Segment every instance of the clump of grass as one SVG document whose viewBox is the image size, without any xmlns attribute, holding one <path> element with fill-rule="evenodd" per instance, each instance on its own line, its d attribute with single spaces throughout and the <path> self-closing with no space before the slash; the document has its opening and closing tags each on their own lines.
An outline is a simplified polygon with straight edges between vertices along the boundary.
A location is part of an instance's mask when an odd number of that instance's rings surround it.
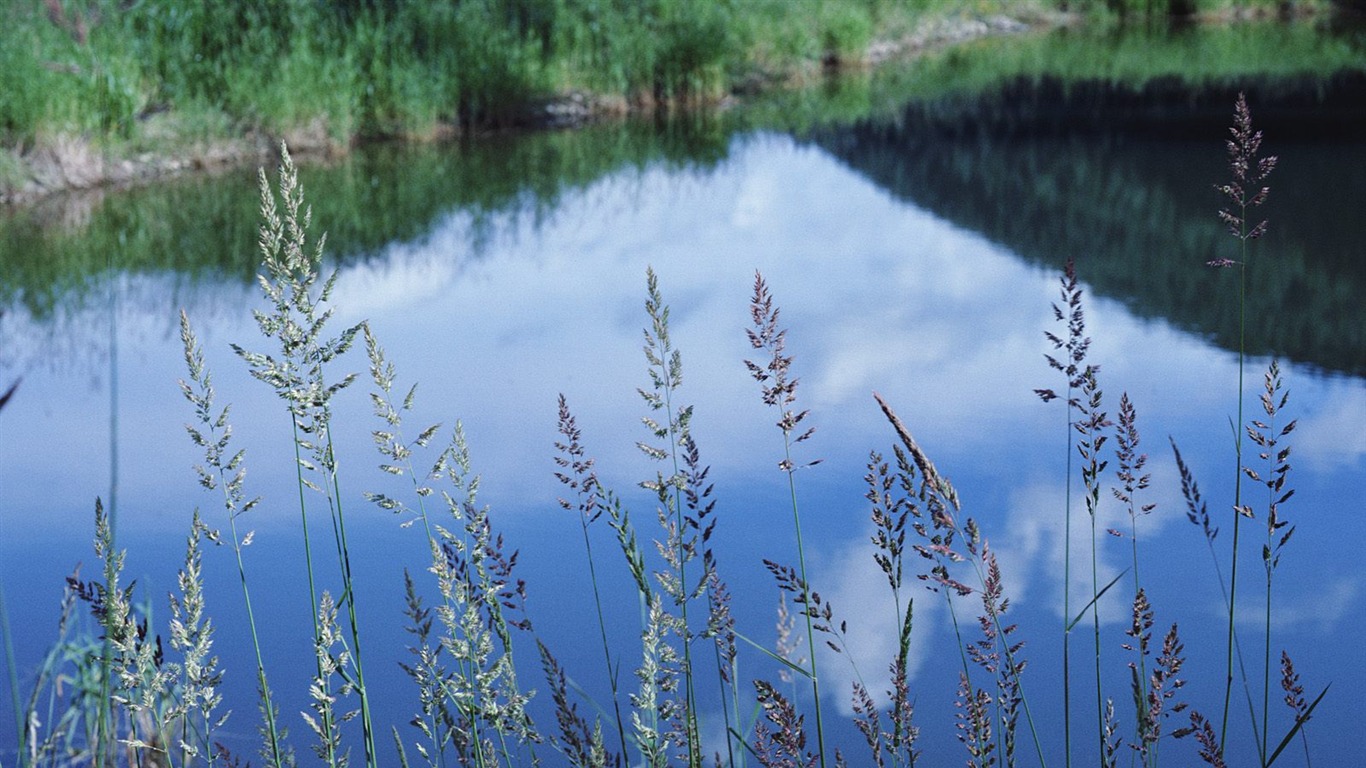
<svg viewBox="0 0 1366 768">
<path fill-rule="evenodd" d="M 404 0 L 388 2 L 225 4 L 187 9 L 177 0 L 148 0 L 130 5 L 101 0 L 12 4 L 0 11 L 0 85 L 8 96 L 0 106 L 0 143 L 20 148 L 48 136 L 88 136 L 98 143 L 154 144 L 145 118 L 169 112 L 164 124 L 215 123 L 222 138 L 258 131 L 321 149 L 344 147 L 357 137 L 433 137 L 462 126 L 507 125 L 535 119 L 547 98 L 583 92 L 647 110 L 685 102 L 716 101 L 743 84 L 806 73 L 822 62 L 862 61 L 873 38 L 897 38 L 926 18 L 953 16 L 957 6 L 944 2 L 908 4 L 846 0 L 735 3 L 728 0 L 475 0 L 452 4 Z M 180 128 L 179 142 L 193 138 Z"/>
<path fill-rule="evenodd" d="M 249 366 L 253 376 L 271 386 L 286 405 L 293 426 L 300 513 L 304 532 L 305 564 L 313 608 L 315 645 L 323 649 L 325 613 L 315 581 L 307 497 L 309 491 L 322 496 L 331 524 L 342 584 L 342 598 L 334 606 L 345 611 L 349 643 L 346 667 L 359 702 L 366 765 L 374 767 L 378 760 L 364 672 L 362 646 L 344 509 L 339 489 L 338 463 L 331 436 L 331 398 L 354 382 L 354 373 L 330 382 L 328 366 L 351 347 L 362 327 L 353 325 L 331 339 L 323 335 L 332 313 L 328 305 L 337 273 L 323 279 L 320 266 L 326 237 L 310 248 L 311 209 L 305 207 L 297 172 L 287 150 L 283 147 L 278 181 L 280 206 L 263 170 L 259 175 L 262 219 L 259 242 L 265 272 L 257 278 L 271 312 L 253 311 L 261 334 L 279 344 L 279 358 L 233 345 L 234 350 Z M 330 696 L 331 675 L 326 673 L 320 656 L 315 682 L 322 686 L 321 695 Z M 337 724 L 324 721 L 316 728 L 328 741 Z M 337 766 L 334 749 L 328 764 Z M 328 710 L 319 712 L 325 718 L 334 714 Z"/>
<path fill-rule="evenodd" d="M 196 510 L 192 517 L 183 566 L 177 577 L 179 592 L 169 596 L 171 615 L 168 645 L 179 661 L 167 657 L 161 635 L 156 632 L 150 606 L 133 602 L 134 584 L 122 585 L 126 552 L 115 548 L 111 518 L 98 498 L 95 507 L 95 554 L 103 562 L 102 581 L 81 581 L 78 573 L 68 578 L 59 635 L 65 635 L 74 599 L 85 602 L 104 633 L 101 641 L 53 646 L 27 709 L 28 744 L 24 765 L 61 764 L 59 758 L 88 760 L 99 766 L 123 760 L 134 765 L 190 766 L 200 762 L 212 766 L 216 752 L 214 733 L 229 717 L 216 714 L 222 699 L 218 691 L 222 676 L 217 657 L 212 655 L 214 628 L 207 614 L 203 588 L 201 546 L 204 541 L 218 543 L 218 534 L 204 525 Z M 37 697 L 57 666 L 57 649 L 65 647 L 83 682 L 77 685 L 82 694 L 61 714 L 46 738 L 38 740 Z M 73 739 L 80 719 L 85 719 L 84 744 Z"/>
<path fill-rule="evenodd" d="M 901 443 L 896 449 L 904 489 L 915 487 L 915 476 L 920 478 L 916 496 L 924 508 L 912 502 L 913 529 L 923 542 L 913 548 L 933 565 L 918 577 L 933 591 L 944 594 L 958 644 L 961 664 L 959 699 L 959 735 L 976 764 L 994 764 L 993 750 L 1009 765 L 1014 765 L 1018 714 L 1023 711 L 1039 764 L 1047 765 L 1021 676 L 1027 662 L 1019 655 L 1025 644 L 1011 638 L 1017 628 L 1001 620 L 1009 606 L 999 566 L 975 520 L 969 516 L 961 525 L 955 515 L 962 510 L 957 491 L 932 462 L 888 403 L 875 392 L 874 396 Z M 983 606 L 977 621 L 984 639 L 967 643 L 959 626 L 954 600 L 977 594 Z M 994 694 L 974 684 L 969 660 L 991 676 Z M 970 586 L 952 573 L 959 563 L 972 565 L 976 585 Z M 996 722 L 996 741 L 990 744 L 993 716 Z M 931 526 L 927 527 L 922 520 L 928 515 Z M 988 713 L 983 702 L 993 705 Z"/>
</svg>

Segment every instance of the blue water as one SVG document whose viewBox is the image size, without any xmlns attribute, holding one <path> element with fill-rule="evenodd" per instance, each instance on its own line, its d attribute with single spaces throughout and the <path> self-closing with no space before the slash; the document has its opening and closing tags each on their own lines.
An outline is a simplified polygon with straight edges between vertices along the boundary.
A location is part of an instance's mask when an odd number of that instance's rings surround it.
<svg viewBox="0 0 1366 768">
<path fill-rule="evenodd" d="M 763 273 L 782 311 L 801 406 L 817 431 L 796 458 L 823 462 L 795 474 L 812 584 L 848 623 L 849 658 L 819 655 L 830 740 L 857 764 L 867 755 L 849 721 L 849 686 L 859 675 L 873 692 L 885 691 L 897 632 L 886 580 L 873 562 L 864 477 L 870 449 L 889 454 L 895 437 L 870 394 L 883 394 L 959 492 L 999 559 L 1029 666 L 1023 678 L 1041 744 L 1054 764 L 1062 751 L 1061 660 L 1066 438 L 1062 405 L 1041 403 L 1032 390 L 1063 384 L 1044 361 L 1060 275 L 1025 263 L 1005 248 L 890 195 L 816 148 L 758 133 L 735 140 L 727 160 L 708 172 L 652 167 L 601 178 L 541 218 L 507 216 L 475 253 L 469 216 L 453 210 L 416 241 L 394 242 L 339 275 L 334 330 L 367 318 L 406 385 L 419 382 L 409 435 L 429 424 L 462 422 L 495 524 L 518 551 L 533 621 L 572 677 L 605 706 L 607 694 L 578 519 L 555 503 L 564 492 L 553 476 L 557 393 L 568 397 L 601 480 L 624 497 L 643 536 L 657 535 L 652 496 L 636 486 L 658 470 L 634 445 L 647 436 L 637 387 L 649 386 L 641 351 L 647 266 L 657 271 L 685 373 L 680 398 L 696 407 L 693 431 L 717 492 L 719 566 L 733 593 L 741 633 L 772 647 L 778 593 L 761 560 L 796 561 L 780 433 L 741 361 L 755 355 L 744 336 L 755 269 Z M 80 562 L 88 579 L 99 569 L 91 545 L 95 497 L 114 507 L 128 571 L 163 622 L 193 508 L 225 528 L 217 497 L 198 488 L 191 466 L 200 459 L 182 430 L 193 415 L 176 387 L 185 370 L 175 317 L 184 306 L 201 336 L 218 391 L 246 453 L 248 493 L 263 500 L 242 522 L 256 533 L 247 553 L 272 681 L 301 754 L 311 638 L 287 413 L 268 388 L 250 377 L 228 343 L 266 351 L 247 310 L 262 302 L 253 287 L 234 283 L 187 285 L 173 275 L 118 275 L 55 318 L 35 320 L 14 309 L 0 321 L 7 378 L 22 375 L 21 390 L 0 416 L 0 568 L 21 680 L 52 641 L 63 578 Z M 1187 657 L 1180 696 L 1216 720 L 1222 704 L 1226 607 L 1204 537 L 1188 521 L 1168 437 L 1180 444 L 1220 528 L 1216 551 L 1225 571 L 1230 561 L 1237 355 L 1087 292 L 1084 309 L 1109 413 L 1125 391 L 1135 402 L 1153 486 L 1139 498 L 1158 507 L 1138 522 L 1140 576 L 1156 610 L 1155 636 L 1178 621 Z M 1274 577 L 1272 663 L 1287 648 L 1311 695 L 1333 683 L 1306 732 L 1315 759 L 1333 765 L 1356 751 L 1354 703 L 1366 685 L 1366 665 L 1354 641 L 1366 627 L 1360 552 L 1366 533 L 1358 489 L 1366 485 L 1366 389 L 1362 380 L 1286 365 L 1295 495 L 1281 513 L 1297 530 Z M 357 348 L 335 370 L 363 374 L 336 402 L 336 431 L 381 754 L 391 757 L 391 724 L 411 743 L 417 693 L 397 667 L 412 639 L 402 630 L 402 568 L 429 580 L 422 533 L 363 501 L 362 491 L 396 487 L 376 467 L 364 352 Z M 927 765 L 966 760 L 952 724 L 959 660 L 945 602 L 907 576 L 914 602 L 913 693 Z M 225 548 L 204 555 L 229 719 L 219 736 L 243 755 L 255 751 L 254 675 L 232 558 Z M 1259 516 L 1243 523 L 1238 632 L 1259 707 L 1265 582 L 1260 558 L 1264 496 L 1243 485 Z M 591 531 L 624 690 L 639 654 L 636 598 L 610 531 L 601 520 Z M 1130 723 L 1126 642 L 1132 570 L 1100 601 L 1104 691 Z M 1081 765 L 1096 754 L 1094 652 L 1089 616 L 1072 634 L 1073 748 Z M 1100 495 L 1098 577 L 1103 585 L 1132 566 L 1129 542 L 1103 531 L 1130 528 L 1127 512 L 1110 496 L 1113 468 Z M 1090 598 L 1090 526 L 1074 476 L 1071 601 L 1074 611 Z M 1230 764 L 1255 761 L 1242 683 L 1234 687 Z M 523 683 L 545 692 L 530 638 L 521 636 Z M 741 679 L 776 675 L 761 653 L 742 649 Z M 1250 419 L 1267 359 L 1248 359 L 1245 398 Z M 1272 669 L 1272 742 L 1291 723 Z M 708 749 L 722 749 L 715 703 L 702 705 Z M 1161 746 L 1172 765 L 1195 762 L 1191 740 Z M 0 719 L 6 761 L 16 740 L 7 696 Z M 970 640 L 977 606 L 969 597 L 956 608 Z M 1021 761 L 1032 762 L 1033 746 L 1021 719 Z M 554 724 L 544 701 L 533 710 L 547 733 Z M 709 670 L 697 678 L 708 702 L 716 684 Z M 809 689 L 797 694 L 811 727 Z M 1279 764 L 1304 763 L 1297 746 Z"/>
</svg>

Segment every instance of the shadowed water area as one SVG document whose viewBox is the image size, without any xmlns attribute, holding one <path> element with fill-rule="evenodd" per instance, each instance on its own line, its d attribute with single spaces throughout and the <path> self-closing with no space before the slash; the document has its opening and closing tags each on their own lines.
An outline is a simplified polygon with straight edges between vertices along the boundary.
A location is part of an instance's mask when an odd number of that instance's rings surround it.
<svg viewBox="0 0 1366 768">
<path fill-rule="evenodd" d="M 494 525 L 516 551 L 532 624 L 576 683 L 611 710 L 579 520 L 555 501 L 568 493 L 554 477 L 557 394 L 567 396 L 602 484 L 619 492 L 644 539 L 659 535 L 653 495 L 637 486 L 661 469 L 639 451 L 647 374 L 642 345 L 646 267 L 658 273 L 685 381 L 674 401 L 695 405 L 693 432 L 717 499 L 716 556 L 742 634 L 772 648 L 779 595 L 762 559 L 796 563 L 782 436 L 742 361 L 759 358 L 745 337 L 755 269 L 763 273 L 777 301 L 813 438 L 795 448 L 796 482 L 812 585 L 848 624 L 848 654 L 820 656 L 830 742 L 860 765 L 867 749 L 848 719 L 851 682 L 885 692 L 898 629 L 887 579 L 874 562 L 865 477 L 870 449 L 890 456 L 895 437 L 870 394 L 881 392 L 954 486 L 998 556 L 1029 666 L 1023 677 L 1044 752 L 1061 765 L 1061 651 L 1067 436 L 1065 408 L 1033 394 L 1066 383 L 1045 361 L 1063 264 L 1075 260 L 1107 412 L 1125 391 L 1135 404 L 1153 486 L 1138 499 L 1157 507 L 1137 521 L 1139 573 L 1156 612 L 1155 635 L 1178 621 L 1187 657 L 1181 696 L 1216 719 L 1223 699 L 1225 598 L 1203 534 L 1189 522 L 1169 437 L 1194 471 L 1220 533 L 1214 544 L 1225 579 L 1230 556 L 1239 330 L 1238 271 L 1206 268 L 1208 259 L 1240 256 L 1216 216 L 1228 171 L 1222 143 L 1240 87 L 1280 164 L 1271 179 L 1270 230 L 1247 259 L 1245 418 L 1253 418 L 1268 360 L 1280 358 L 1289 392 L 1294 497 L 1280 511 L 1297 529 L 1276 572 L 1271 617 L 1273 660 L 1286 648 L 1312 696 L 1333 684 L 1305 732 L 1316 762 L 1333 765 L 1358 752 L 1354 713 L 1366 676 L 1355 638 L 1366 628 L 1360 489 L 1366 482 L 1366 234 L 1360 212 L 1366 189 L 1361 68 L 1320 80 L 1278 71 L 1245 82 L 1214 72 L 1198 85 L 1157 78 L 1073 80 L 1030 72 L 979 84 L 972 58 L 933 63 L 975 87 L 937 91 L 921 77 L 890 72 L 783 96 L 732 113 L 428 147 L 367 147 L 334 164 L 304 164 L 300 176 L 336 280 L 334 331 L 366 319 L 399 371 L 399 390 L 418 384 L 407 433 L 441 421 L 440 444 L 461 421 Z M 0 415 L 0 570 L 19 677 L 26 680 L 53 639 L 64 575 L 97 576 L 92 546 L 94 498 L 115 511 L 119 547 L 128 548 L 127 576 L 163 623 L 193 509 L 224 528 L 219 496 L 199 489 L 191 466 L 202 459 L 182 429 L 194 417 L 176 383 L 186 375 L 176 315 L 189 313 L 246 457 L 248 495 L 263 498 L 241 523 L 256 532 L 247 554 L 272 682 L 301 754 L 312 651 L 289 416 L 270 388 L 253 379 L 228 344 L 273 352 L 253 325 L 259 200 L 253 175 L 243 172 L 63 198 L 0 213 L 0 385 L 21 384 Z M 405 483 L 378 471 L 364 350 L 341 357 L 332 375 L 362 374 L 335 402 L 334 426 L 381 754 L 391 754 L 390 724 L 411 742 L 417 692 L 398 667 L 413 641 L 401 611 L 405 568 L 433 595 L 421 528 L 365 502 L 363 492 L 401 493 Z M 924 561 L 908 553 L 902 599 L 914 597 L 911 690 L 927 765 L 960 763 L 953 704 L 960 664 L 946 601 L 912 579 Z M 1121 577 L 1100 603 L 1105 693 L 1130 723 L 1126 642 L 1134 580 L 1130 530 L 1109 470 L 1097 514 L 1099 583 Z M 204 561 L 230 719 L 219 736 L 243 756 L 255 752 L 254 672 L 231 552 L 215 548 Z M 640 647 L 637 596 L 611 530 L 600 520 L 589 529 L 623 691 L 635 690 Z M 1254 700 L 1261 701 L 1266 493 L 1247 480 L 1238 624 Z M 1095 762 L 1094 650 L 1089 618 L 1073 633 L 1073 748 L 1080 765 Z M 1071 610 L 1090 599 L 1090 523 L 1073 476 Z M 725 748 L 708 646 L 698 681 L 707 749 Z M 1256 761 L 1243 686 L 1234 686 L 1230 764 Z M 521 680 L 545 692 L 532 636 L 518 635 Z M 742 647 L 740 679 L 777 678 L 773 661 Z M 1316 50 L 1337 46 L 1360 63 L 1356 33 L 1318 31 Z M 13 710 L 6 696 L 0 711 L 0 758 L 12 762 Z M 1292 720 L 1278 687 L 1271 691 L 1273 745 Z M 1196 744 L 1163 741 L 1170 764 L 1193 764 Z M 971 641 L 979 602 L 968 597 L 955 610 Z M 532 712 L 548 733 L 554 721 L 544 692 Z M 1143 37 L 1110 39 L 1116 62 Z M 794 695 L 811 726 L 810 688 L 797 684 Z M 1033 763 L 1032 742 L 1021 721 L 1020 763 Z M 1276 764 L 1304 764 L 1298 745 Z"/>
</svg>

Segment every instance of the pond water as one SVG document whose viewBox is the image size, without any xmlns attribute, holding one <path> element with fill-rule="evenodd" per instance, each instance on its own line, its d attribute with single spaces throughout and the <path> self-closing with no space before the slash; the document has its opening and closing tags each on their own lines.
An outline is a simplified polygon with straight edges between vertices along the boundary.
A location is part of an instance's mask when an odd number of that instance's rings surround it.
<svg viewBox="0 0 1366 768">
<path fill-rule="evenodd" d="M 462 421 L 485 501 L 528 586 L 528 615 L 573 679 L 604 705 L 608 696 L 579 520 L 560 508 L 553 463 L 558 394 L 568 398 L 601 481 L 621 494 L 644 538 L 657 536 L 652 495 L 637 486 L 659 469 L 638 450 L 648 375 L 641 350 L 647 267 L 656 271 L 684 368 L 680 400 L 695 405 L 693 431 L 717 498 L 715 550 L 743 634 L 772 648 L 779 593 L 762 559 L 796 563 L 781 435 L 744 365 L 754 271 L 762 271 L 781 309 L 801 406 L 817 433 L 798 447 L 796 480 L 812 585 L 848 623 L 850 660 L 820 656 L 831 741 L 859 764 L 866 752 L 847 717 L 854 668 L 874 693 L 885 690 L 897 632 L 890 590 L 874 561 L 865 481 L 870 449 L 890 455 L 895 436 L 871 396 L 881 392 L 957 490 L 998 556 L 1029 667 L 1023 678 L 1044 751 L 1059 763 L 1067 437 L 1060 403 L 1042 404 L 1033 389 L 1063 385 L 1045 361 L 1063 263 L 1075 259 L 1107 412 L 1125 391 L 1136 405 L 1153 484 L 1139 499 L 1157 507 L 1138 521 L 1139 570 L 1160 630 L 1177 621 L 1187 656 L 1180 695 L 1214 718 L 1222 705 L 1226 606 L 1204 536 L 1188 519 L 1169 438 L 1180 446 L 1216 518 L 1219 567 L 1229 566 L 1238 370 L 1238 273 L 1204 266 L 1237 248 L 1213 216 L 1221 202 L 1210 186 L 1226 176 L 1221 130 L 1196 138 L 1121 131 L 943 131 L 913 108 L 890 116 L 789 132 L 740 128 L 720 117 L 417 149 L 381 147 L 300 174 L 338 275 L 333 330 L 367 319 L 406 384 L 420 383 L 407 428 Z M 228 344 L 266 351 L 249 312 L 265 305 L 252 281 L 257 194 L 250 174 L 228 174 L 7 213 L 0 383 L 21 382 L 0 418 L 0 569 L 18 673 L 26 681 L 53 638 L 65 574 L 99 572 L 91 543 L 95 497 L 114 509 L 128 573 L 164 623 L 193 508 L 225 528 L 217 498 L 197 487 L 178 379 L 186 376 L 176 313 L 189 312 L 246 458 L 248 493 L 263 499 L 243 520 L 256 534 L 246 556 L 267 641 L 265 662 L 300 751 L 312 643 L 288 415 L 268 387 L 252 379 Z M 1297 529 L 1275 574 L 1271 645 L 1292 655 L 1311 697 L 1333 683 L 1306 731 L 1314 757 L 1331 764 L 1357 751 L 1355 699 L 1366 686 L 1359 636 L 1366 628 L 1361 489 L 1366 483 L 1366 319 L 1362 313 L 1366 144 L 1305 129 L 1265 142 L 1282 160 L 1273 178 L 1272 229 L 1249 260 L 1245 404 L 1250 419 L 1271 354 L 1281 358 L 1295 429 L 1285 517 Z M 336 363 L 363 378 L 336 398 L 335 428 L 376 722 L 415 741 L 416 690 L 397 667 L 411 642 L 402 613 L 404 568 L 421 578 L 428 559 L 421 531 L 362 501 L 362 492 L 396 487 L 377 467 L 362 349 Z M 944 599 L 913 584 L 912 695 L 929 765 L 964 760 L 953 725 L 959 659 Z M 250 755 L 256 721 L 248 637 L 230 551 L 206 552 L 205 569 L 230 718 L 220 737 Z M 1098 581 L 1120 580 L 1099 603 L 1105 691 L 1129 720 L 1125 642 L 1133 584 L 1130 543 L 1103 530 L 1130 528 L 1110 470 L 1100 497 Z M 637 602 L 606 520 L 591 529 L 610 631 L 628 691 L 639 652 Z M 1244 523 L 1238 625 L 1254 698 L 1261 700 L 1264 501 L 1245 484 L 1258 518 Z M 1073 749 L 1081 763 L 1095 758 L 1093 649 L 1089 618 L 1073 633 Z M 1090 526 L 1073 483 L 1072 608 L 1090 599 Z M 1242 686 L 1235 687 L 1230 764 L 1256 760 Z M 520 636 L 522 680 L 545 692 L 531 638 Z M 763 654 L 742 649 L 741 679 L 777 676 Z M 704 739 L 721 749 L 719 710 L 704 696 Z M 13 710 L 5 696 L 0 755 L 13 759 Z M 1274 737 L 1292 721 L 1277 686 L 1271 692 Z M 1194 742 L 1164 744 L 1169 760 L 1194 763 Z M 548 733 L 554 722 L 544 701 L 533 710 Z M 796 696 L 811 725 L 809 690 Z M 1022 760 L 1033 756 L 1022 721 Z M 1304 764 L 1298 746 L 1281 763 Z"/>
</svg>

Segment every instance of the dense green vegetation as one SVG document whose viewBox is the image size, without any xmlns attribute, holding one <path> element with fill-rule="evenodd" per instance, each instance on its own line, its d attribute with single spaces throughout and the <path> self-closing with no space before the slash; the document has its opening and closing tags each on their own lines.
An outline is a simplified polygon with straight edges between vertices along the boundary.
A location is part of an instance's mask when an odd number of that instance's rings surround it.
<svg viewBox="0 0 1366 768">
<path fill-rule="evenodd" d="M 62 134 L 123 141 L 131 151 L 174 149 L 175 143 L 259 131 L 304 142 L 338 143 L 365 136 L 434 135 L 453 125 L 503 124 L 528 119 L 548 97 L 580 91 L 622 108 L 688 99 L 712 99 L 736 90 L 748 90 L 835 62 L 863 59 L 874 40 L 905 41 L 949 25 L 1001 13 L 1032 22 L 1058 10 L 1106 17 L 1190 10 L 1212 13 L 1327 8 L 1330 0 L 975 0 L 746 0 L 468 0 L 447 3 L 377 0 L 194 3 L 177 0 L 19 0 L 0 10 L 0 143 L 14 149 Z"/>
</svg>

